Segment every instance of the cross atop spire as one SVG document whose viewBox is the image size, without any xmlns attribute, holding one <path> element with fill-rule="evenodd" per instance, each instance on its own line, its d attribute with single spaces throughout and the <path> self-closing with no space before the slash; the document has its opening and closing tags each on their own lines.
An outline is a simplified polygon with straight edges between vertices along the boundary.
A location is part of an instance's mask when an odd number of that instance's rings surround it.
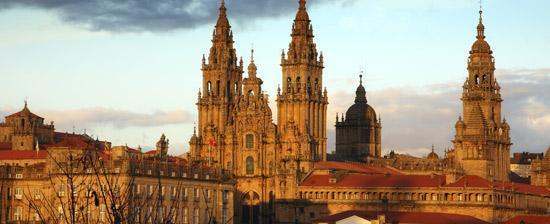
<svg viewBox="0 0 550 224">
<path fill-rule="evenodd" d="M 485 38 L 484 31 L 483 16 L 482 4 L 482 0 L 480 0 L 479 3 L 480 3 L 479 18 L 479 23 L 477 27 L 478 34 L 477 37 L 479 39 L 483 39 Z"/>
<path fill-rule="evenodd" d="M 254 63 L 254 49 L 252 46 L 251 53 L 251 63 Z"/>
</svg>

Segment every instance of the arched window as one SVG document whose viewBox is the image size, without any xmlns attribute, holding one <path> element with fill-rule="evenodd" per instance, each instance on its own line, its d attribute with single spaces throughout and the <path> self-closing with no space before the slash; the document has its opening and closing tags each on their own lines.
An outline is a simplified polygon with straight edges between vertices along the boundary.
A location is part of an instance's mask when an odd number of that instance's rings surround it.
<svg viewBox="0 0 550 224">
<path fill-rule="evenodd" d="M 22 119 L 21 122 L 21 126 L 24 127 L 25 125 L 25 119 Z"/>
<path fill-rule="evenodd" d="M 220 80 L 217 80 L 216 85 L 216 95 L 218 95 L 219 97 L 220 93 Z"/>
<path fill-rule="evenodd" d="M 247 157 L 246 162 L 246 174 L 249 175 L 253 175 L 254 173 L 254 160 L 251 156 Z"/>
<path fill-rule="evenodd" d="M 318 88 L 318 79 L 315 79 L 314 86 L 315 90 L 319 89 Z"/>
<path fill-rule="evenodd" d="M 310 94 L 311 92 L 311 81 L 309 76 L 307 79 L 307 90 Z"/>
<path fill-rule="evenodd" d="M 254 146 L 254 135 L 252 134 L 247 134 L 245 137 L 245 147 L 248 149 L 252 149 Z"/>
<path fill-rule="evenodd" d="M 207 94 L 210 95 L 211 91 L 211 83 L 209 80 L 207 83 Z"/>
<path fill-rule="evenodd" d="M 238 94 L 238 82 L 236 82 L 234 86 L 235 95 L 236 94 Z"/>
<path fill-rule="evenodd" d="M 479 83 L 479 77 L 477 74 L 475 77 L 475 84 L 478 85 Z"/>
<path fill-rule="evenodd" d="M 291 79 L 289 76 L 287 79 L 287 89 L 290 89 L 291 87 Z"/>
<path fill-rule="evenodd" d="M 226 88 L 226 96 L 229 96 L 227 97 L 231 96 L 231 86 L 230 81 L 227 81 Z"/>
<path fill-rule="evenodd" d="M 296 80 L 297 86 L 297 91 L 300 92 L 301 88 L 301 78 L 299 77 L 298 76 Z"/>
</svg>

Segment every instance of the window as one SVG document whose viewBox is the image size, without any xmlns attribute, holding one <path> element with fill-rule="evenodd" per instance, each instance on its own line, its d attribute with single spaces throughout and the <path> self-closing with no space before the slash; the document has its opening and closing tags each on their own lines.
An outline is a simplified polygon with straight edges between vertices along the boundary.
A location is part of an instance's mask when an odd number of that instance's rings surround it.
<svg viewBox="0 0 550 224">
<path fill-rule="evenodd" d="M 199 224 L 199 219 L 200 217 L 199 213 L 199 209 L 197 208 L 195 208 L 193 214 L 193 224 Z"/>
<path fill-rule="evenodd" d="M 59 186 L 58 184 L 58 196 L 63 197 L 61 196 L 65 196 L 65 186 L 64 184 L 60 184 Z"/>
<path fill-rule="evenodd" d="M 458 201 L 462 201 L 463 199 L 463 198 L 462 194 L 458 194 Z"/>
<path fill-rule="evenodd" d="M 184 207 L 183 209 L 182 216 L 182 224 L 188 224 L 188 208 Z"/>
<path fill-rule="evenodd" d="M 289 76 L 287 79 L 287 89 L 291 89 L 291 79 Z"/>
<path fill-rule="evenodd" d="M 477 201 L 479 202 L 483 201 L 483 195 L 477 195 Z"/>
<path fill-rule="evenodd" d="M 19 221 L 22 220 L 22 207 L 18 206 L 16 207 L 15 208 L 14 215 L 14 219 L 15 221 Z"/>
<path fill-rule="evenodd" d="M 249 175 L 253 175 L 254 173 L 254 159 L 251 157 L 247 157 L 246 162 L 246 174 Z"/>
<path fill-rule="evenodd" d="M 60 205 L 58 207 L 58 214 L 59 218 L 62 218 L 64 213 L 63 207 Z"/>
<path fill-rule="evenodd" d="M 188 188 L 184 188 L 184 198 L 187 198 L 188 196 Z"/>
<path fill-rule="evenodd" d="M 223 190 L 225 191 L 222 191 L 222 203 L 226 204 L 228 201 L 228 195 L 227 191 Z"/>
<path fill-rule="evenodd" d="M 195 200 L 199 200 L 200 198 L 200 189 L 198 188 L 194 188 L 194 196 Z"/>
<path fill-rule="evenodd" d="M 99 208 L 99 220 L 103 222 L 105 221 L 106 217 L 106 208 L 105 204 L 101 204 Z"/>
<path fill-rule="evenodd" d="M 39 189 L 35 189 L 34 192 L 34 199 L 37 200 L 41 199 L 41 190 Z"/>
<path fill-rule="evenodd" d="M 207 83 L 207 94 L 210 95 L 211 91 L 211 83 L 209 80 Z"/>
<path fill-rule="evenodd" d="M 315 79 L 314 84 L 314 88 L 317 89 L 318 89 L 318 79 Z"/>
<path fill-rule="evenodd" d="M 254 146 L 254 135 L 252 134 L 247 134 L 245 138 L 245 145 L 247 149 L 252 149 Z"/>
<path fill-rule="evenodd" d="M 21 188 L 16 188 L 15 191 L 15 198 L 19 200 L 23 199 L 22 198 L 23 193 L 23 189 Z"/>
</svg>

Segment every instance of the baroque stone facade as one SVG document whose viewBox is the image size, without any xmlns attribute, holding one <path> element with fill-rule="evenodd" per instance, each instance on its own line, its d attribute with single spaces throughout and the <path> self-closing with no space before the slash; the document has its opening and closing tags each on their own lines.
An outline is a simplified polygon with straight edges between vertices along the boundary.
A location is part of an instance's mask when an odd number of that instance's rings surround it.
<svg viewBox="0 0 550 224">
<path fill-rule="evenodd" d="M 323 56 L 317 52 L 313 31 L 306 8 L 306 2 L 301 0 L 291 32 L 291 41 L 287 51 L 281 54 L 282 86 L 277 93 L 277 124 L 274 124 L 267 94 L 262 91 L 262 81 L 258 75 L 252 52 L 247 77 L 243 79 L 244 68 L 242 58 L 238 61 L 233 44 L 233 35 L 227 16 L 227 10 L 223 1 L 215 28 L 208 60 L 203 56 L 202 70 L 203 88 L 198 97 L 199 120 L 197 129 L 190 141 L 190 158 L 196 163 L 220 169 L 235 177 L 237 189 L 235 223 L 272 223 L 275 219 L 275 199 L 293 199 L 298 183 L 302 176 L 311 171 L 314 162 L 326 160 L 326 111 L 328 102 L 327 91 L 323 89 Z"/>
</svg>

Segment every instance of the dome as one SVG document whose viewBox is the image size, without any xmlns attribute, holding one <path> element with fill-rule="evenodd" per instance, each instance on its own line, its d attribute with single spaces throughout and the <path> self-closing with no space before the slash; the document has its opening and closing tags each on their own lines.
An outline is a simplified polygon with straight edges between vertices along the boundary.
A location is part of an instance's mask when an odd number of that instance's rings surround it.
<svg viewBox="0 0 550 224">
<path fill-rule="evenodd" d="M 429 153 L 427 157 L 427 159 L 435 159 L 435 160 L 439 159 L 439 156 L 433 151 Z"/>
<path fill-rule="evenodd" d="M 347 110 L 346 115 L 346 122 L 350 121 L 357 122 L 375 123 L 377 122 L 376 113 L 374 109 L 369 105 L 365 103 L 356 103 L 353 105 Z"/>
<path fill-rule="evenodd" d="M 439 158 L 439 157 L 437 153 L 435 153 L 435 146 L 432 144 L 431 152 L 428 154 L 427 159 L 434 160 L 438 160 Z"/>
<path fill-rule="evenodd" d="M 492 54 L 492 52 L 490 46 L 487 41 L 486 41 L 483 39 L 477 39 L 472 46 L 471 52 L 469 52 L 473 54 L 476 53 L 483 53 Z"/>
<path fill-rule="evenodd" d="M 346 121 L 356 122 L 363 123 L 377 123 L 377 119 L 375 110 L 371 106 L 367 104 L 366 91 L 362 84 L 362 74 L 360 77 L 360 85 L 357 87 L 356 92 L 355 104 L 348 109 L 346 113 Z"/>
</svg>

